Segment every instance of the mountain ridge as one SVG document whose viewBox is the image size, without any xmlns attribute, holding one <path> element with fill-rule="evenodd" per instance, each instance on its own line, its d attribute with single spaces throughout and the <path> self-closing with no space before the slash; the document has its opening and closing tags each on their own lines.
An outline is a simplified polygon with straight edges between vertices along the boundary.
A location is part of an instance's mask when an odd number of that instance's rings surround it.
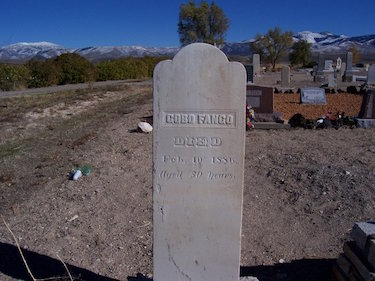
<svg viewBox="0 0 375 281">
<path fill-rule="evenodd" d="M 108 46 L 100 47 L 96 46 L 79 48 L 65 48 L 54 43 L 46 42 L 22 42 L 0 47 L 0 62 L 24 62 L 33 59 L 46 59 L 53 58 L 64 53 L 77 53 L 89 60 L 96 61 L 114 59 L 130 56 L 139 57 L 146 56 L 166 56 L 173 57 L 178 51 L 180 47 L 154 47 L 132 46 Z M 313 53 L 323 53 L 328 54 L 335 53 L 346 53 L 351 46 L 355 45 L 359 52 L 368 55 L 375 55 L 375 34 L 356 36 L 336 35 L 329 32 L 321 32 L 301 31 L 293 35 L 293 41 L 305 40 L 312 44 L 311 49 Z M 227 56 L 248 56 L 252 55 L 251 44 L 255 39 L 251 39 L 238 42 L 225 42 L 220 48 Z"/>
</svg>

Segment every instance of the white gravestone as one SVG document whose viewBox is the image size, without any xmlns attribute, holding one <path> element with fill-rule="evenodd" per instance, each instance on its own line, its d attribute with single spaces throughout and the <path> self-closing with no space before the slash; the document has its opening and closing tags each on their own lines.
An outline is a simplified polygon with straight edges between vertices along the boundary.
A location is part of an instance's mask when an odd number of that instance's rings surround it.
<svg viewBox="0 0 375 281">
<path fill-rule="evenodd" d="M 236 62 L 229 62 L 224 54 L 216 47 L 201 43 L 195 43 L 182 48 L 173 59 L 159 63 L 154 70 L 153 193 L 153 281 L 239 281 L 244 163 L 246 72 L 244 66 Z"/>
<path fill-rule="evenodd" d="M 340 71 L 339 70 L 341 69 L 342 65 L 342 60 L 339 56 L 336 61 L 336 70 Z"/>
</svg>

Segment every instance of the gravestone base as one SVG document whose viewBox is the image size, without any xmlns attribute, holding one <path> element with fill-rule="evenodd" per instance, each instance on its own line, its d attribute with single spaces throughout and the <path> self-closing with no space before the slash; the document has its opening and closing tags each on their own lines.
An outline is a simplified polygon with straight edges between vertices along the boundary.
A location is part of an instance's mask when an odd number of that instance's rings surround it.
<svg viewBox="0 0 375 281">
<path fill-rule="evenodd" d="M 255 277 L 251 277 L 247 276 L 245 277 L 240 277 L 240 281 L 259 281 L 259 279 Z"/>
<path fill-rule="evenodd" d="M 357 119 L 358 123 L 358 127 L 363 128 L 375 128 L 375 119 Z"/>
<path fill-rule="evenodd" d="M 254 128 L 252 129 L 267 130 L 277 130 L 281 129 L 288 130 L 291 128 L 290 124 L 279 123 L 271 122 L 255 122 L 254 124 Z"/>
<path fill-rule="evenodd" d="M 343 78 L 343 82 L 352 82 L 353 80 L 353 72 L 351 71 L 346 71 L 344 74 Z"/>
<path fill-rule="evenodd" d="M 324 83 L 325 81 L 325 76 L 323 75 L 316 75 L 314 78 L 314 82 Z"/>
<path fill-rule="evenodd" d="M 284 123 L 284 121 L 281 116 L 281 114 L 280 112 L 268 113 L 259 113 L 255 112 L 255 118 L 254 122 L 271 122 L 280 123 Z"/>
</svg>

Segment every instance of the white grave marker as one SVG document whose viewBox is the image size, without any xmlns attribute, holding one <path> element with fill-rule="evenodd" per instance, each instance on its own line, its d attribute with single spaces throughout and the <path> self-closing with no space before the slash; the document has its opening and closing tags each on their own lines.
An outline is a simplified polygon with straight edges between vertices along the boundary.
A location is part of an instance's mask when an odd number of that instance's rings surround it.
<svg viewBox="0 0 375 281">
<path fill-rule="evenodd" d="M 173 59 L 159 63 L 154 71 L 153 174 L 153 252 L 154 258 L 153 281 L 239 281 L 243 188 L 245 119 L 246 71 L 242 64 L 228 61 L 225 55 L 216 47 L 201 43 L 196 43 L 182 48 Z"/>
</svg>

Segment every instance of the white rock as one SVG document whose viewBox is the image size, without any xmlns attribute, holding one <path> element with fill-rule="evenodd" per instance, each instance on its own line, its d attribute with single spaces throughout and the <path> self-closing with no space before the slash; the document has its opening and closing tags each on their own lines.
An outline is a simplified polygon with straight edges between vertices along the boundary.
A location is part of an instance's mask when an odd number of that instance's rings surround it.
<svg viewBox="0 0 375 281">
<path fill-rule="evenodd" d="M 149 123 L 145 122 L 139 122 L 138 124 L 138 128 L 139 128 L 143 131 L 141 132 L 148 133 L 152 132 L 153 128 Z"/>
<path fill-rule="evenodd" d="M 74 181 L 78 180 L 78 178 L 82 176 L 82 172 L 79 170 L 77 170 L 74 174 L 72 178 L 73 178 Z"/>
</svg>

